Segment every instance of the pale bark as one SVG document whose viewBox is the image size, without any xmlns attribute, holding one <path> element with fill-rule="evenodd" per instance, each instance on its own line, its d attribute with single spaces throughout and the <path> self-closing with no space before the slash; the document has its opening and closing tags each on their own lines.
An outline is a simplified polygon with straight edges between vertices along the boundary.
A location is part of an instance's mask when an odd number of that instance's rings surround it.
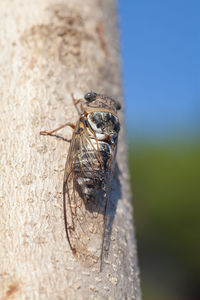
<svg viewBox="0 0 200 300">
<path fill-rule="evenodd" d="M 12 0 L 14 1 L 0 0 L 0 131 L 1 135 L 0 150 L 0 172 L 1 178 L 0 201 L 0 299 L 141 299 L 140 292 L 135 241 L 132 223 L 132 215 L 126 158 L 126 150 L 123 123 L 123 112 L 120 116 L 122 126 L 120 134 L 117 161 L 119 166 L 114 178 L 111 202 L 117 207 L 112 228 L 111 243 L 108 257 L 100 274 L 96 267 L 86 269 L 76 261 L 69 248 L 64 229 L 62 199 L 62 187 L 64 167 L 69 144 L 63 140 L 39 135 L 40 130 L 53 129 L 67 122 L 76 122 L 77 113 L 72 104 L 71 93 L 79 98 L 89 91 L 99 92 L 121 100 L 121 87 L 115 13 L 115 4 L 113 0 L 69 0 L 64 1 L 48 0 L 37 1 Z M 71 129 L 66 128 L 60 134 L 69 139 L 71 135 Z"/>
</svg>

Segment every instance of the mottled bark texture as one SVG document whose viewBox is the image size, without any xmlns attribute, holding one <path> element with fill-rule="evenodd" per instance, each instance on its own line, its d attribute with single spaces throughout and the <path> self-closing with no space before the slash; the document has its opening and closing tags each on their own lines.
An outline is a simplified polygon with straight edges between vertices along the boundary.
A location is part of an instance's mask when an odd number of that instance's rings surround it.
<svg viewBox="0 0 200 300">
<path fill-rule="evenodd" d="M 121 100 L 121 88 L 115 6 L 114 0 L 63 0 L 59 1 L 51 0 L 15 0 L 11 1 L 0 0 L 0 154 L 1 167 L 0 212 L 0 299 L 140 299 L 140 292 L 135 241 L 132 223 L 132 215 L 126 158 L 126 150 L 123 123 L 123 112 L 120 116 L 122 126 L 120 134 L 116 171 L 114 177 L 110 208 L 113 212 L 113 222 L 109 255 L 103 266 L 101 274 L 96 267 L 84 268 L 74 258 L 67 243 L 63 219 L 62 192 L 63 172 L 69 145 L 66 141 L 53 137 L 39 135 L 40 130 L 53 129 L 66 122 L 76 122 L 77 113 L 73 105 L 71 93 L 78 97 L 89 91 L 100 92 Z M 71 137 L 71 129 L 67 128 L 58 133 L 68 139 Z"/>
</svg>

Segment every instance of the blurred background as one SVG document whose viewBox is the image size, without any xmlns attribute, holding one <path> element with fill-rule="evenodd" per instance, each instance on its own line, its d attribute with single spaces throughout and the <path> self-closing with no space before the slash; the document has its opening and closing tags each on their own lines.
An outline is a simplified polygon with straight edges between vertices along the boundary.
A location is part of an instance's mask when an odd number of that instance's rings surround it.
<svg viewBox="0 0 200 300">
<path fill-rule="evenodd" d="M 166 1 L 154 0 L 118 0 L 118 9 L 121 40 L 121 49 L 123 69 L 122 73 L 125 103 L 127 132 L 129 148 L 129 161 L 134 210 L 134 218 L 138 247 L 138 251 L 141 274 L 142 291 L 144 300 L 200 300 L 200 190 L 199 186 L 200 156 L 200 0 L 170 0 Z"/>
</svg>

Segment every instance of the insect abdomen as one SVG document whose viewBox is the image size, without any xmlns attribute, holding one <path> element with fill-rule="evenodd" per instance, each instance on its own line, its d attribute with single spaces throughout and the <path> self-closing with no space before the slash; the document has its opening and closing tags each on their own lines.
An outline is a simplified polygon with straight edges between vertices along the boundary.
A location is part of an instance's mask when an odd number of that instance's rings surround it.
<svg viewBox="0 0 200 300">
<path fill-rule="evenodd" d="M 110 162 L 111 152 L 110 145 L 106 142 L 102 141 L 98 142 L 98 148 L 97 146 L 97 142 L 95 139 L 91 139 L 86 148 L 85 147 L 80 150 L 81 155 L 78 155 L 74 166 L 76 185 L 79 188 L 76 190 L 81 191 L 85 195 L 87 199 L 95 197 L 96 192 L 103 189 L 105 182 L 105 177 L 107 172 L 108 166 L 109 160 Z M 84 195 L 79 195 L 82 196 Z"/>
</svg>

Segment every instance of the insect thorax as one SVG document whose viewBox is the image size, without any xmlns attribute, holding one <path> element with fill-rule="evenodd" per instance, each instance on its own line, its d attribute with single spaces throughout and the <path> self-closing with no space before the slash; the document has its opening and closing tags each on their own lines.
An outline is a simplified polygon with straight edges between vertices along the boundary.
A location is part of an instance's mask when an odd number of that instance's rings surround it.
<svg viewBox="0 0 200 300">
<path fill-rule="evenodd" d="M 103 112 L 99 111 L 97 112 L 93 112 L 89 113 L 87 118 L 89 126 L 90 126 L 97 136 L 97 138 L 99 138 L 107 136 L 113 139 L 115 139 L 118 135 L 120 129 L 120 125 L 118 117 L 117 117 L 113 114 L 111 112 L 101 111 Z"/>
</svg>

